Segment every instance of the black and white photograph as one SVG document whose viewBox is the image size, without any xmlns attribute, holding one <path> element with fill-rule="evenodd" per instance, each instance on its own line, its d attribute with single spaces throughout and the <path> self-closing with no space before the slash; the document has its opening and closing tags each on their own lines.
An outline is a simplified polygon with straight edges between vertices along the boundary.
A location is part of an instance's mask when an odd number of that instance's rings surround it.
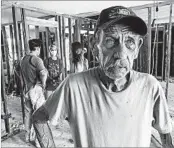
<svg viewBox="0 0 174 148">
<path fill-rule="evenodd" d="M 1 0 L 1 94 L 1 148 L 47 148 L 70 147 L 120 147 L 124 148 L 131 147 L 174 148 L 174 0 L 127 1 L 94 1 L 90 0 L 86 1 L 46 1 Z"/>
</svg>

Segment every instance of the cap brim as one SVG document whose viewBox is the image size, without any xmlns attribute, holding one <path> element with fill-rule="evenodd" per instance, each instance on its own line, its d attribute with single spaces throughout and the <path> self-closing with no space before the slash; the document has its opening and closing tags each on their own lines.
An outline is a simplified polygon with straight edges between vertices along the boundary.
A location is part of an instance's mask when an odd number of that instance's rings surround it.
<svg viewBox="0 0 174 148">
<path fill-rule="evenodd" d="M 144 21 L 140 18 L 136 16 L 123 16 L 119 18 L 111 21 L 106 24 L 105 23 L 106 27 L 108 27 L 113 24 L 123 24 L 131 27 L 132 31 L 133 31 L 138 34 L 143 36 L 146 35 L 147 31 L 147 26 Z"/>
</svg>

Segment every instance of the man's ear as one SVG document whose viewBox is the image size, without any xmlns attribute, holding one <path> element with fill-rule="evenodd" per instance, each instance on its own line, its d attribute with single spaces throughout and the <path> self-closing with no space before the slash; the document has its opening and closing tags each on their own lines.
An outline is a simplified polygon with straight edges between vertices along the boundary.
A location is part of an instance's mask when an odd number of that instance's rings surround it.
<svg viewBox="0 0 174 148">
<path fill-rule="evenodd" d="M 134 59 L 137 59 L 139 52 L 140 49 L 143 44 L 143 38 L 140 38 L 139 41 L 137 49 L 135 54 L 134 55 Z"/>
<path fill-rule="evenodd" d="M 91 50 L 94 57 L 98 56 L 99 53 L 98 50 L 96 43 L 96 39 L 93 35 L 90 39 L 89 46 Z"/>
</svg>

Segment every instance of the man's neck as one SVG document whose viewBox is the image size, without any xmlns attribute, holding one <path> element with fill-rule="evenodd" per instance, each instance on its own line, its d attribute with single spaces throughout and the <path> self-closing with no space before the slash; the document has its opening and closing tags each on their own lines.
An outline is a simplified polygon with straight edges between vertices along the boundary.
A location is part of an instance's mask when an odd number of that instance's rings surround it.
<svg viewBox="0 0 174 148">
<path fill-rule="evenodd" d="M 33 51 L 32 51 L 28 54 L 32 55 L 37 56 L 37 53 Z"/>
<path fill-rule="evenodd" d="M 101 69 L 100 78 L 100 79 L 107 89 L 114 92 L 118 92 L 123 90 L 127 87 L 130 77 L 130 73 L 129 73 L 124 77 L 120 79 L 115 79 L 115 80 L 110 78 L 104 74 L 104 73 Z"/>
</svg>

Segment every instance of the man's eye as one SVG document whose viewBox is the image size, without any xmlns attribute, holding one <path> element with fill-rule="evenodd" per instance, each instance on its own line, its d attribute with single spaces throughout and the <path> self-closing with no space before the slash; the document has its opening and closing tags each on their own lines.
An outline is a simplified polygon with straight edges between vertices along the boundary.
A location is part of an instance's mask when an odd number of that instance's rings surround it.
<svg viewBox="0 0 174 148">
<path fill-rule="evenodd" d="M 115 40 L 114 39 L 110 37 L 106 37 L 105 40 L 105 44 L 106 48 L 111 48 L 116 44 L 118 44 L 116 43 L 120 41 Z"/>
<path fill-rule="evenodd" d="M 125 41 L 125 45 L 128 49 L 132 51 L 136 49 L 135 48 L 136 46 L 134 41 L 130 39 L 129 39 Z"/>
</svg>

